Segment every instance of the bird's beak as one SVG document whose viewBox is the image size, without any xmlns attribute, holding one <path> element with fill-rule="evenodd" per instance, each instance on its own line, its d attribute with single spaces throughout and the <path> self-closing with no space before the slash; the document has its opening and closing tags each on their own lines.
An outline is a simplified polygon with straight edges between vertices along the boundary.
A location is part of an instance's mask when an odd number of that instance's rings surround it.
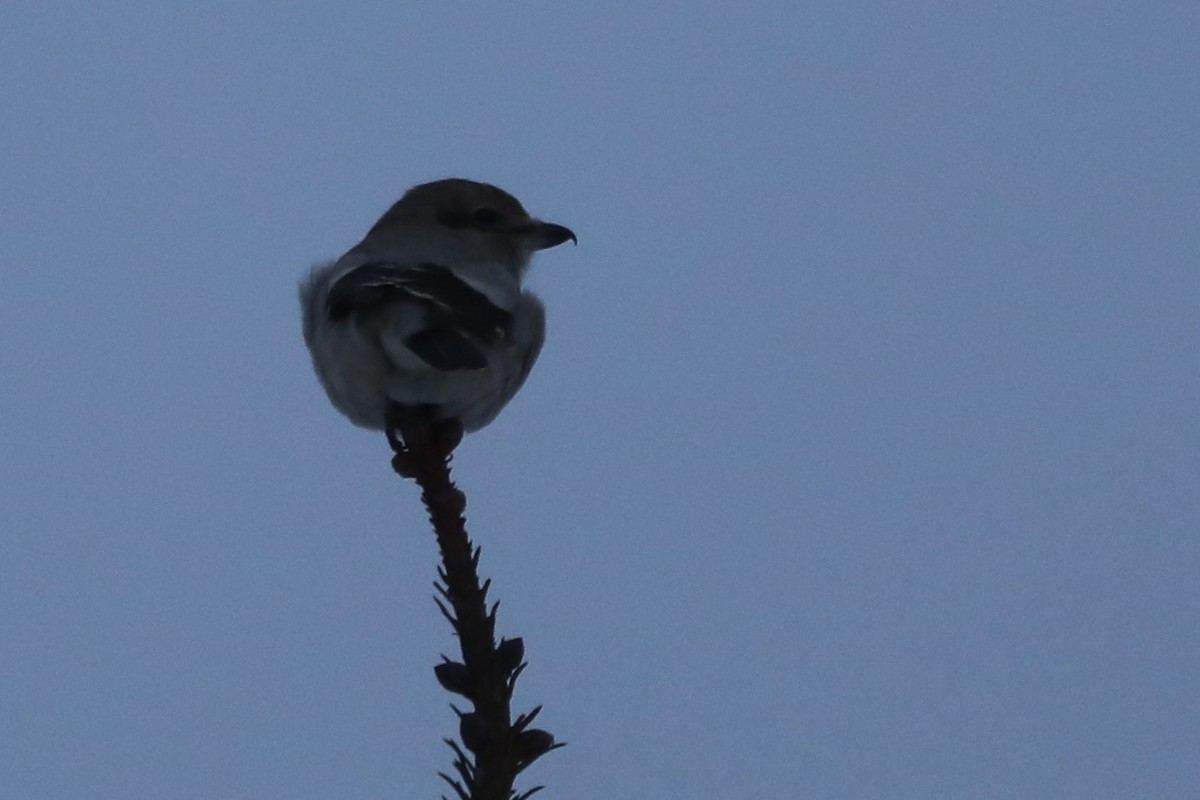
<svg viewBox="0 0 1200 800">
<path fill-rule="evenodd" d="M 531 232 L 534 249 L 538 250 L 551 248 L 564 243 L 569 240 L 577 245 L 576 235 L 567 227 L 553 223 L 534 221 Z"/>
</svg>

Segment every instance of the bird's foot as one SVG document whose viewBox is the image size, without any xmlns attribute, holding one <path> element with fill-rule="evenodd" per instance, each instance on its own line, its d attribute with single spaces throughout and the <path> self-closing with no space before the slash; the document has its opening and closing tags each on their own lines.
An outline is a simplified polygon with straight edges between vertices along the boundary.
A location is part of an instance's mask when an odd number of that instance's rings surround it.
<svg viewBox="0 0 1200 800">
<path fill-rule="evenodd" d="M 435 408 L 431 406 L 408 406 L 393 404 L 388 412 L 385 431 L 389 443 L 395 455 L 392 461 L 393 469 L 404 478 L 416 478 L 420 472 L 420 461 L 433 457 L 445 462 L 462 441 L 464 433 L 461 422 L 456 419 L 436 419 L 433 415 Z"/>
</svg>

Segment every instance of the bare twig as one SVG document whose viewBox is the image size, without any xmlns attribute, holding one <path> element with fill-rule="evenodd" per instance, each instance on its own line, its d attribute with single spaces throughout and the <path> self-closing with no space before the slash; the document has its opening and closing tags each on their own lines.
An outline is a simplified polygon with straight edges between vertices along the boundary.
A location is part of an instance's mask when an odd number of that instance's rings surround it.
<svg viewBox="0 0 1200 800">
<path fill-rule="evenodd" d="M 398 474 L 417 482 L 435 532 L 441 556 L 435 601 L 454 629 L 461 644 L 461 663 L 444 656 L 434 673 L 443 688 L 471 700 L 473 711 L 457 710 L 462 747 L 447 739 L 455 754 L 454 767 L 457 777 L 440 773 L 462 800 L 513 800 L 531 795 L 539 786 L 518 796 L 512 788 L 517 774 L 542 755 L 561 746 L 546 730 L 528 728 L 541 706 L 512 720 L 510 701 L 517 676 L 524 668 L 524 645 L 520 638 L 495 640 L 496 604 L 489 609 L 486 601 L 490 580 L 481 584 L 477 572 L 481 550 L 471 542 L 465 526 L 465 496 L 451 481 L 450 460 L 464 433 L 456 421 L 429 422 L 397 406 L 392 415 L 387 437 L 394 451 L 393 467 Z"/>
</svg>

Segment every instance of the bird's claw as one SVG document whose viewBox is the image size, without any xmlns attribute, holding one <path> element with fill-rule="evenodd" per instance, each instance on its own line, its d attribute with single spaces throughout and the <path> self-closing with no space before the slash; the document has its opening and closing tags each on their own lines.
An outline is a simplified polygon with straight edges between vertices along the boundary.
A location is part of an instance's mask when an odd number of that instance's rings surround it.
<svg viewBox="0 0 1200 800">
<path fill-rule="evenodd" d="M 403 477 L 414 478 L 420 473 L 420 461 L 431 456 L 444 460 L 448 459 L 461 442 L 464 432 L 461 422 L 456 419 L 428 419 L 412 413 L 410 408 L 396 406 L 388 416 L 385 432 L 389 444 L 395 454 L 392 463 L 393 469 Z"/>
</svg>

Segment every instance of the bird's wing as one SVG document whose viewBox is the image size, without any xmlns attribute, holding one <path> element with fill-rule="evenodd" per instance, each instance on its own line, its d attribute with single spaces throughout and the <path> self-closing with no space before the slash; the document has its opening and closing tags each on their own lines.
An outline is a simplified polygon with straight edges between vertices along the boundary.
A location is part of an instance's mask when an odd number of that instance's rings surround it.
<svg viewBox="0 0 1200 800">
<path fill-rule="evenodd" d="M 460 278 L 450 268 L 427 262 L 413 265 L 388 262 L 372 262 L 353 269 L 338 279 L 329 289 L 326 304 L 330 320 L 337 321 L 356 315 L 368 315 L 388 311 L 396 302 L 407 301 L 423 306 L 428 325 L 405 340 L 405 345 L 430 366 L 445 371 L 483 369 L 489 362 L 479 346 L 508 338 L 513 324 L 513 313 L 496 305 L 487 296 Z"/>
</svg>

